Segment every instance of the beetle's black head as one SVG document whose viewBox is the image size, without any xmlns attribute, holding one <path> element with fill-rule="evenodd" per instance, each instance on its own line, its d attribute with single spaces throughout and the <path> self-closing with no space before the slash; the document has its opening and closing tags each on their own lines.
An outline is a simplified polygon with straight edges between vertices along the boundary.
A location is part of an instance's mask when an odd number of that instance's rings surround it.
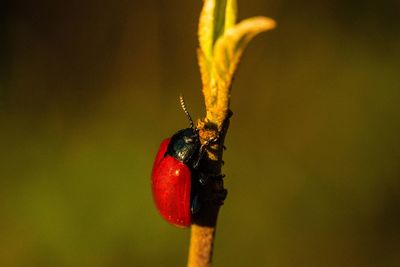
<svg viewBox="0 0 400 267">
<path fill-rule="evenodd" d="M 196 130 L 192 128 L 188 128 L 181 130 L 176 133 L 172 136 L 169 144 L 167 150 L 166 155 L 169 155 L 191 167 L 195 161 L 198 155 L 200 147 L 200 142 L 198 134 Z"/>
</svg>

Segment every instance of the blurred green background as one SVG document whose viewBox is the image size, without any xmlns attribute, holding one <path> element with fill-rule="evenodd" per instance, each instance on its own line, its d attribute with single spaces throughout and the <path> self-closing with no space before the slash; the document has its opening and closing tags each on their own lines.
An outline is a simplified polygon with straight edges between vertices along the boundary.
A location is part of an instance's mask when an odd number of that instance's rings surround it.
<svg viewBox="0 0 400 267">
<path fill-rule="evenodd" d="M 0 266 L 185 266 L 190 231 L 172 227 L 163 221 L 154 208 L 150 190 L 150 171 L 160 140 L 189 125 L 178 103 L 178 94 L 183 93 L 193 117 L 204 116 L 204 109 L 195 51 L 197 23 L 202 1 L 93 1 L 10 0 L 1 2 L 0 14 Z M 400 266 L 400 51 L 400 1 L 325 1 L 241 0 L 239 4 L 239 19 L 257 15 L 270 16 L 278 21 L 278 28 L 256 38 L 245 53 L 233 87 L 231 107 L 234 113 L 227 138 L 224 169 L 229 196 L 220 214 L 214 258 L 214 266 Z"/>
</svg>

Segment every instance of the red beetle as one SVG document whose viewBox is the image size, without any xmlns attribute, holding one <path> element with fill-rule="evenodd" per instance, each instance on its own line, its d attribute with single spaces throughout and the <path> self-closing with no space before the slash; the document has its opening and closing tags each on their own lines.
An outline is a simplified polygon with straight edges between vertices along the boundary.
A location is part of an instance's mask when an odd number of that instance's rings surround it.
<svg viewBox="0 0 400 267">
<path fill-rule="evenodd" d="M 201 180 L 194 179 L 194 173 L 197 168 L 205 147 L 201 145 L 198 134 L 198 130 L 194 126 L 193 122 L 186 108 L 182 96 L 180 100 L 183 109 L 190 121 L 191 127 L 179 131 L 170 138 L 165 139 L 161 144 L 154 163 L 152 171 L 152 191 L 156 206 L 162 217 L 170 223 L 180 227 L 190 227 L 192 214 L 196 212 L 199 208 L 198 194 L 196 189 Z"/>
</svg>

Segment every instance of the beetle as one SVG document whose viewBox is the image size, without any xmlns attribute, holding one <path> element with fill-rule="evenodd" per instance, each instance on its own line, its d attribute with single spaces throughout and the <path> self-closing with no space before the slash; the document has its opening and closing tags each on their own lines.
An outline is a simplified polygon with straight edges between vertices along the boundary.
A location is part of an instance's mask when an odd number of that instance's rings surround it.
<svg viewBox="0 0 400 267">
<path fill-rule="evenodd" d="M 163 140 L 156 155 L 152 171 L 151 180 L 153 197 L 157 208 L 162 217 L 167 221 L 172 224 L 179 227 L 189 227 L 192 220 L 192 215 L 198 211 L 200 207 L 198 187 L 205 182 L 198 173 L 199 163 L 204 153 L 206 146 L 211 142 L 216 141 L 216 137 L 202 145 L 200 141 L 197 128 L 195 127 L 190 115 L 187 110 L 182 96 L 180 96 L 180 102 L 182 108 L 190 122 L 190 127 L 181 130 L 177 132 L 170 138 Z"/>
</svg>

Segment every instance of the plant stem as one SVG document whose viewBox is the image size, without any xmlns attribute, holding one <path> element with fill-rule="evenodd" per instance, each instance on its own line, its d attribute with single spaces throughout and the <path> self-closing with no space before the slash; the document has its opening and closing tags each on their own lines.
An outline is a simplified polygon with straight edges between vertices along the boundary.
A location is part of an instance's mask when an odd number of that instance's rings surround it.
<svg viewBox="0 0 400 267">
<path fill-rule="evenodd" d="M 213 137 L 219 136 L 217 143 L 210 146 L 204 159 L 201 163 L 201 168 L 204 173 L 210 177 L 207 183 L 201 190 L 201 198 L 203 201 L 201 209 L 193 217 L 193 223 L 191 229 L 191 235 L 189 251 L 188 267 L 207 267 L 211 266 L 216 228 L 217 220 L 220 207 L 226 195 L 221 174 L 223 147 L 224 140 L 229 124 L 229 118 L 225 119 L 222 125 L 211 123 L 206 118 L 199 121 L 198 124 L 200 138 L 203 143 Z"/>
<path fill-rule="evenodd" d="M 198 121 L 197 127 L 202 145 L 217 137 L 216 143 L 206 147 L 206 157 L 200 161 L 200 170 L 207 178 L 207 183 L 199 189 L 200 193 L 200 200 L 202 205 L 198 213 L 193 215 L 189 253 L 188 267 L 210 267 L 211 265 L 218 212 L 226 196 L 221 173 L 224 140 L 229 124 L 229 119 L 232 113 L 229 109 L 230 93 L 233 78 L 243 52 L 250 40 L 259 33 L 275 28 L 275 20 L 263 17 L 253 17 L 236 24 L 237 10 L 236 0 L 204 0 L 199 22 L 198 36 L 200 45 L 197 51 L 198 60 L 202 81 L 202 91 L 204 96 L 206 111 L 206 118 Z"/>
<path fill-rule="evenodd" d="M 190 243 L 188 266 L 193 267 L 198 267 L 211 266 L 212 256 L 213 250 L 213 246 L 216 227 L 210 227 L 202 226 L 194 224 L 191 229 L 192 233 Z"/>
</svg>

